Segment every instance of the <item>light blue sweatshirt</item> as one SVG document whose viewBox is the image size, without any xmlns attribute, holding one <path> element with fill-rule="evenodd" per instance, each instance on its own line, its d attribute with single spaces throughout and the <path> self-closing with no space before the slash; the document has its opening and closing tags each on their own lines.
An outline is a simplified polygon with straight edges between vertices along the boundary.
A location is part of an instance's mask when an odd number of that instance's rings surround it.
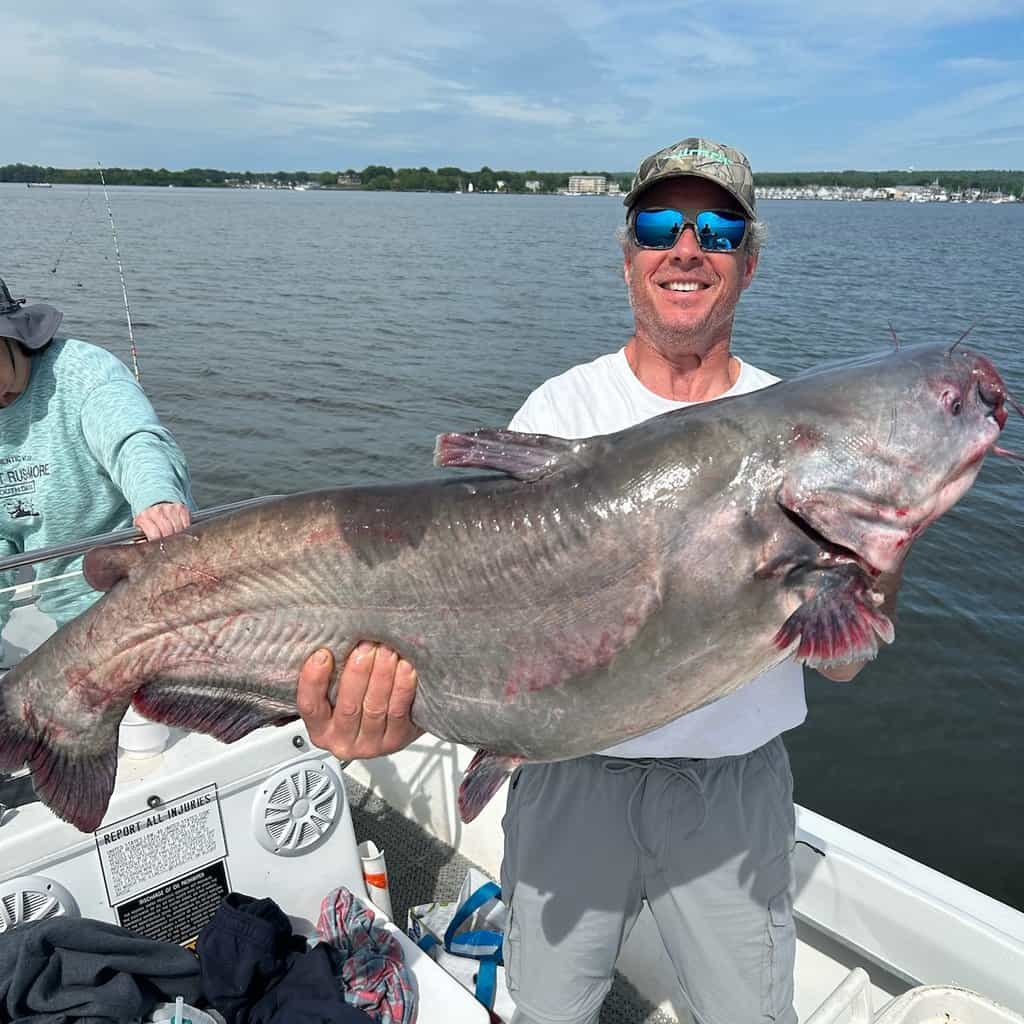
<svg viewBox="0 0 1024 1024">
<path fill-rule="evenodd" d="M 0 557 L 129 527 L 135 515 L 158 502 L 180 502 L 194 507 L 185 458 L 170 433 L 160 423 L 152 405 L 124 363 L 102 348 L 74 339 L 57 339 L 41 353 L 32 354 L 30 378 L 25 391 L 0 413 Z M 38 606 L 62 625 L 100 597 L 79 577 L 39 587 Z M 81 569 L 82 555 L 39 563 L 35 567 L 37 581 Z M 0 628 L 10 615 L 10 595 L 0 595 Z M 14 583 L 14 573 L 0 573 L 0 587 Z"/>
</svg>

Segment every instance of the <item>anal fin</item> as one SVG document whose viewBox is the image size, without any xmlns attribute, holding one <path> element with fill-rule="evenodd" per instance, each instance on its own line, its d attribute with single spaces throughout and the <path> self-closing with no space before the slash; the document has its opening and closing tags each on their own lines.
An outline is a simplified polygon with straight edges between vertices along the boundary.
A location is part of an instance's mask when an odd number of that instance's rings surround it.
<svg viewBox="0 0 1024 1024">
<path fill-rule="evenodd" d="M 171 726 L 208 734 L 225 743 L 233 742 L 264 726 L 285 724 L 296 719 L 299 714 L 294 703 L 270 698 L 266 694 L 203 684 L 192 681 L 158 679 L 150 682 L 136 692 L 132 704 L 139 713 L 152 720 Z"/>
<path fill-rule="evenodd" d="M 880 608 L 881 596 L 871 590 L 865 577 L 859 574 L 823 586 L 790 616 L 774 636 L 774 643 L 779 650 L 789 650 L 796 645 L 793 655 L 796 659 L 813 668 L 839 666 L 872 659 L 878 654 L 879 640 L 888 644 L 894 640 L 894 624 Z"/>
</svg>

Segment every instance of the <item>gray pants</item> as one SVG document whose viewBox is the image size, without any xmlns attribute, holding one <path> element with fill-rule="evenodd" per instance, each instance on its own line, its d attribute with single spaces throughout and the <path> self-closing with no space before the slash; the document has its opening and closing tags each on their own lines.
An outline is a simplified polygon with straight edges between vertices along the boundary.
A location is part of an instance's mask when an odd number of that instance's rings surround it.
<svg viewBox="0 0 1024 1024">
<path fill-rule="evenodd" d="M 797 1023 L 793 1003 L 794 934 L 791 857 L 795 828 L 791 772 L 783 742 L 778 738 L 747 755 L 715 759 L 627 760 L 596 755 L 557 763 L 523 766 L 512 779 L 503 826 L 506 835 L 501 887 L 510 909 L 504 944 L 506 979 L 517 1008 L 514 1024 L 595 1024 L 609 989 L 617 957 L 646 899 L 689 1005 L 700 1024 Z"/>
</svg>

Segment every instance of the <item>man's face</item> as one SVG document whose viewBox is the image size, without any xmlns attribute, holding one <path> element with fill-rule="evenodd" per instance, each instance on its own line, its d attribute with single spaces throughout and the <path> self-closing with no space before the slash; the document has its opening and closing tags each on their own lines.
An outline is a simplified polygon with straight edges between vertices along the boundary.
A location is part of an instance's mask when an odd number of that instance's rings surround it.
<svg viewBox="0 0 1024 1024">
<path fill-rule="evenodd" d="M 717 343 L 728 342 L 736 304 L 753 277 L 758 258 L 749 254 L 747 240 L 738 251 L 706 253 L 699 248 L 692 226 L 687 226 L 671 250 L 644 250 L 630 244 L 624 259 L 624 272 L 638 335 L 664 351 L 705 352 Z M 723 188 L 701 178 L 674 178 L 658 183 L 642 194 L 636 208 L 645 209 L 670 207 L 685 210 L 689 217 L 704 209 L 724 209 L 743 212 L 737 203 Z"/>
</svg>

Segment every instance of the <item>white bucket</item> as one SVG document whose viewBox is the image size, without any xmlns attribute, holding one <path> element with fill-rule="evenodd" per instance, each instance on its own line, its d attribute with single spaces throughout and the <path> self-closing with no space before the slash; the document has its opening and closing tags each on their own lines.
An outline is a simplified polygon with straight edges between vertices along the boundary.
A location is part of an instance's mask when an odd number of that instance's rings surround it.
<svg viewBox="0 0 1024 1024">
<path fill-rule="evenodd" d="M 162 753 L 168 745 L 170 734 L 168 726 L 145 719 L 130 705 L 119 727 L 118 743 L 128 758 L 148 758 Z"/>
</svg>

